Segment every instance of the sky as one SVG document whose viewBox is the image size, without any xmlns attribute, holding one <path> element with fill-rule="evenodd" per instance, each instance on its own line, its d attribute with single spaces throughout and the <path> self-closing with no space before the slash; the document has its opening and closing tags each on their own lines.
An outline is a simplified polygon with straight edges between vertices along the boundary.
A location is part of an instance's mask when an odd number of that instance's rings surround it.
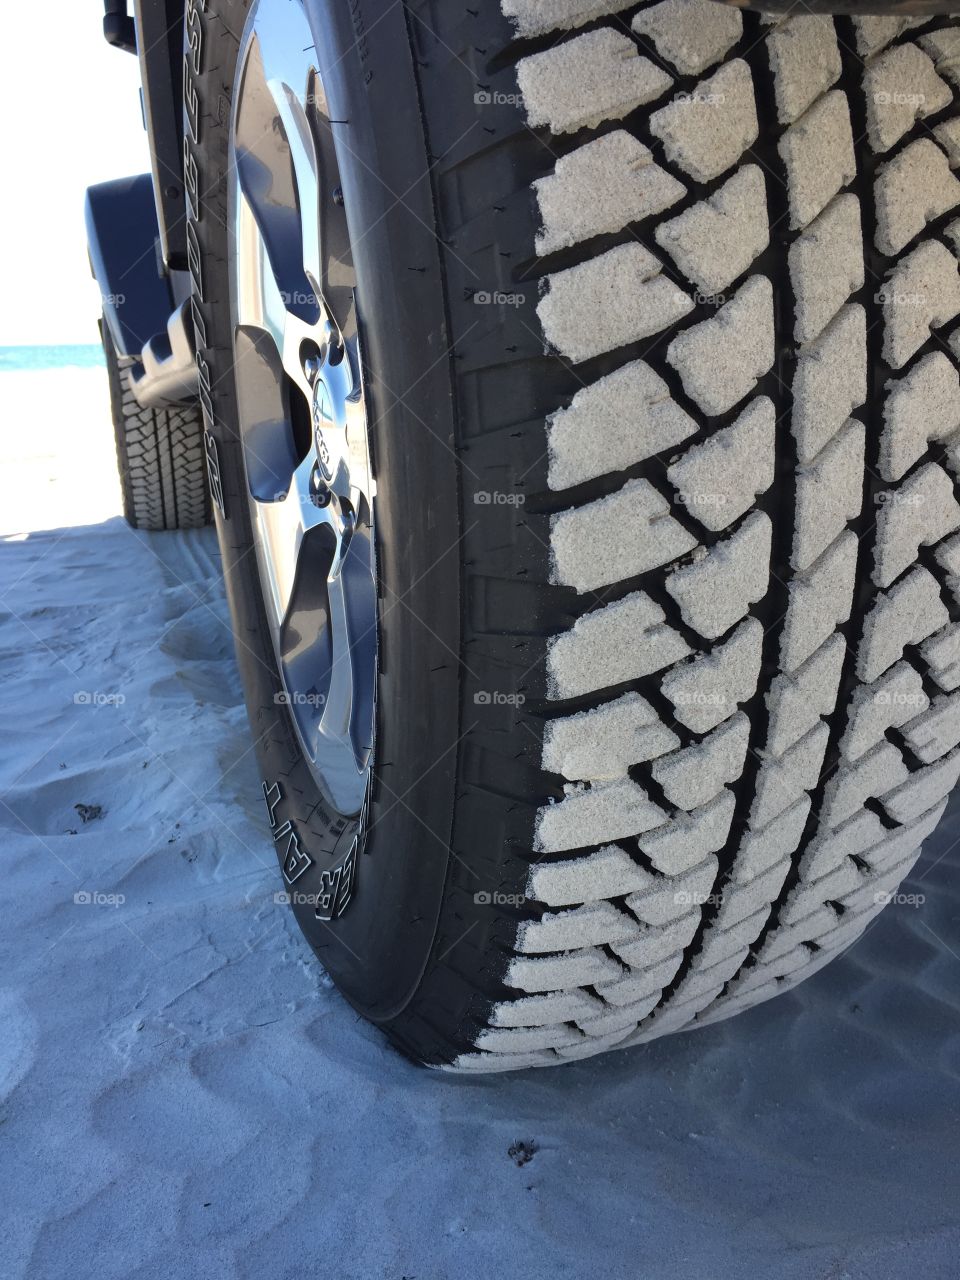
<svg viewBox="0 0 960 1280">
<path fill-rule="evenodd" d="M 102 0 L 49 0 L 44 4 L 5 4 L 0 49 L 0 118 L 5 122 L 0 152 L 3 158 L 3 197 L 0 201 L 0 243 L 5 251 L 0 296 L 0 345 L 97 343 L 99 296 L 88 271 L 82 202 L 87 184 L 148 170 L 149 161 L 139 102 L 139 77 L 136 57 L 108 46 L 102 37 Z M 47 58 L 52 41 L 59 53 Z"/>
</svg>

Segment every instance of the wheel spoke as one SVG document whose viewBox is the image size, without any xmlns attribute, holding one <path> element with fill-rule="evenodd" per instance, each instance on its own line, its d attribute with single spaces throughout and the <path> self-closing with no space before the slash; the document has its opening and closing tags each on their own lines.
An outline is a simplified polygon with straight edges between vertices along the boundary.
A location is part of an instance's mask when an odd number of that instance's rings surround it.
<svg viewBox="0 0 960 1280">
<path fill-rule="evenodd" d="M 231 275 L 239 414 L 258 566 L 267 615 L 287 699 L 305 756 L 322 790 L 341 814 L 358 814 L 366 794 L 373 741 L 377 635 L 377 607 L 372 529 L 373 486 L 370 474 L 355 315 L 343 242 L 335 239 L 347 224 L 333 220 L 330 244 L 322 236 L 321 180 L 331 199 L 336 166 L 331 134 L 321 160 L 312 124 L 322 90 L 312 59 L 313 40 L 299 2 L 257 4 L 242 47 L 230 169 Z M 324 253 L 336 262 L 336 289 L 346 292 L 346 337 L 341 334 L 320 293 L 326 281 Z"/>
</svg>

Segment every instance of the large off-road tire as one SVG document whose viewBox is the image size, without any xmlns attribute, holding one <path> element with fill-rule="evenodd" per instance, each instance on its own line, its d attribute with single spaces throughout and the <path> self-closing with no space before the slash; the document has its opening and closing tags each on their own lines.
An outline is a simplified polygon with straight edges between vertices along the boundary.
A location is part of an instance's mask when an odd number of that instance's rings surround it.
<svg viewBox="0 0 960 1280">
<path fill-rule="evenodd" d="M 914 862 L 960 772 L 960 511 L 954 489 L 960 407 L 957 355 L 960 121 L 954 108 L 960 34 L 952 21 L 804 16 L 773 21 L 701 0 L 621 5 L 598 0 L 431 1 L 306 2 L 338 151 L 366 364 L 380 582 L 380 674 L 373 792 L 350 904 L 331 920 L 309 906 L 339 867 L 358 822 L 330 811 L 309 776 L 284 706 L 257 577 L 233 383 L 227 259 L 227 135 L 246 0 L 189 0 L 188 167 L 200 366 L 230 603 L 274 834 L 308 905 L 293 904 L 306 935 L 347 997 L 417 1061 L 478 1071 L 553 1064 L 712 1022 L 795 985 L 860 936 Z"/>
<path fill-rule="evenodd" d="M 124 514 L 131 527 L 146 530 L 164 530 L 196 528 L 210 523 L 211 515 L 204 454 L 202 413 L 196 404 L 160 409 L 142 408 L 131 389 L 128 371 L 120 365 L 107 325 L 101 321 L 101 334 L 105 353 Z"/>
</svg>

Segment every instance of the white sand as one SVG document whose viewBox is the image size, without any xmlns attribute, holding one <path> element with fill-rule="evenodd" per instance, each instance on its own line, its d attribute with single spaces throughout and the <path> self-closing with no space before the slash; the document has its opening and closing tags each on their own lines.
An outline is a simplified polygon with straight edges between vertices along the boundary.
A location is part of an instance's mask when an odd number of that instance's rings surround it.
<svg viewBox="0 0 960 1280">
<path fill-rule="evenodd" d="M 960 810 L 932 844 L 906 888 L 927 901 L 891 906 L 852 953 L 785 997 L 725 1024 L 549 1072 L 469 1080 L 420 1071 L 400 1060 L 330 987 L 275 893 L 280 887 L 239 696 L 212 534 L 136 536 L 119 521 L 102 373 L 0 374 L 3 503 L 0 590 L 3 597 L 0 697 L 7 734 L 0 747 L 4 872 L 0 880 L 0 1179 L 7 1220 L 0 1238 L 0 1273 L 5 1279 L 319 1277 L 325 1280 L 439 1280 L 499 1276 L 688 1280 L 689 1276 L 871 1279 L 953 1276 L 959 1243 L 960 877 Z M 121 906 L 75 904 L 76 892 L 125 895 Z M 125 696 L 122 705 L 75 704 L 77 691 Z M 537 1145 L 532 1161 L 519 1168 L 507 1151 L 518 1139 Z M 102 817 L 83 825 L 75 804 L 102 805 Z"/>
</svg>

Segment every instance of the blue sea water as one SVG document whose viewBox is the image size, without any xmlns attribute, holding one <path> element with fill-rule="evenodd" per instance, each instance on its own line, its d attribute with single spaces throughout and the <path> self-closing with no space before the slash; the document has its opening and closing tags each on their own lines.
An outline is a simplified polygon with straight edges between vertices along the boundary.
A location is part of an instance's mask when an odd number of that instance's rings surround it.
<svg viewBox="0 0 960 1280">
<path fill-rule="evenodd" d="M 24 370 L 38 371 L 71 367 L 80 368 L 90 368 L 104 365 L 104 354 L 100 344 L 74 344 L 70 345 L 58 345 L 0 346 L 0 372 Z"/>
</svg>

